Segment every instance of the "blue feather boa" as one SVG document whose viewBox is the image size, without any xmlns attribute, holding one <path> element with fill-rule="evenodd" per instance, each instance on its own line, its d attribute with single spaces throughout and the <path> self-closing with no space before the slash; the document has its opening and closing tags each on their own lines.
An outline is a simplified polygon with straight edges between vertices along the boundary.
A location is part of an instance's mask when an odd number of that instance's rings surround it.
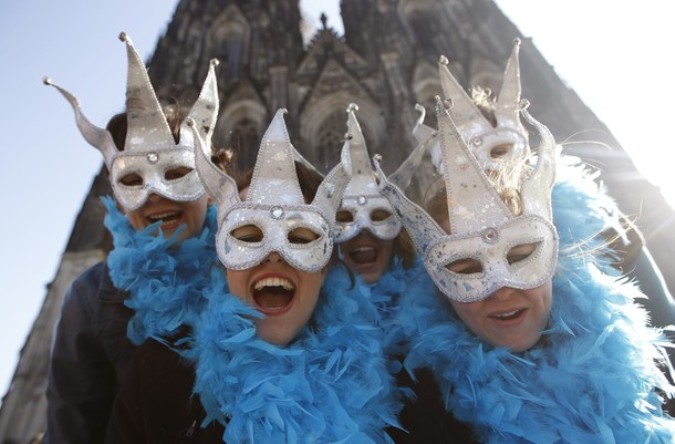
<svg viewBox="0 0 675 444">
<path fill-rule="evenodd" d="M 137 232 L 129 223 L 127 218 L 119 211 L 111 198 L 102 198 L 108 213 L 104 221 L 113 238 L 114 248 L 107 257 L 111 280 L 116 287 L 129 292 L 130 296 L 125 300 L 125 304 L 135 311 L 128 324 L 127 335 L 131 342 L 138 345 L 148 338 L 154 338 L 161 341 L 167 337 L 175 335 L 182 326 L 193 326 L 206 303 L 201 291 L 208 284 L 211 266 L 217 261 L 214 239 L 216 228 L 216 212 L 214 207 L 209 208 L 203 229 L 198 236 L 178 242 L 179 231 L 169 238 L 155 234 L 160 223 L 153 224 Z"/>
<path fill-rule="evenodd" d="M 212 272 L 212 285 L 204 292 L 211 303 L 196 331 L 195 347 L 198 356 L 195 389 L 207 413 L 206 424 L 215 419 L 226 426 L 223 438 L 226 442 L 296 443 L 301 442 L 391 442 L 384 430 L 387 426 L 396 424 L 395 416 L 401 406 L 392 400 L 392 377 L 386 370 L 381 341 L 381 330 L 374 326 L 377 318 L 376 309 L 367 297 L 367 289 L 358 282 L 350 289 L 350 279 L 343 267 L 333 267 L 327 274 L 311 325 L 302 330 L 297 339 L 286 347 L 275 346 L 257 337 L 253 319 L 263 316 L 227 291 L 224 274 L 220 271 Z"/>
<path fill-rule="evenodd" d="M 558 266 L 553 282 L 553 305 L 548 328 L 538 345 L 523 353 L 511 353 L 507 349 L 491 347 L 478 339 L 449 311 L 447 301 L 438 302 L 435 293 L 417 294 L 413 303 L 405 301 L 411 309 L 422 307 L 399 322 L 421 325 L 420 330 L 405 361 L 408 372 L 420 367 L 431 368 L 439 384 L 446 407 L 455 417 L 472 425 L 479 439 L 487 443 L 541 442 L 590 442 L 617 443 L 672 442 L 675 435 L 675 421 L 661 411 L 662 400 L 657 389 L 672 397 L 675 391 L 656 364 L 665 362 L 665 340 L 659 331 L 646 327 L 646 312 L 633 301 L 642 294 L 635 285 L 621 280 L 609 264 L 609 257 L 597 254 L 603 252 L 603 240 L 592 237 L 612 223 L 611 214 L 602 209 L 610 204 L 592 181 L 583 178 L 578 169 L 570 168 L 556 185 L 553 194 L 554 219 L 561 240 Z"/>
<path fill-rule="evenodd" d="M 390 369 L 391 373 L 397 373 L 401 368 L 399 359 L 407 354 L 409 346 L 409 339 L 418 333 L 418 325 L 411 321 L 409 304 L 417 302 L 414 295 L 434 293 L 435 289 L 434 283 L 429 277 L 421 260 L 417 257 L 410 268 L 404 268 L 400 257 L 395 256 L 390 265 L 377 282 L 370 285 L 364 284 L 368 290 L 370 300 L 374 305 L 377 311 L 376 325 L 382 330 L 382 339 L 385 352 L 390 361 Z M 416 306 L 413 312 L 418 314 L 424 308 Z M 433 311 L 438 311 L 438 306 L 432 306 Z M 428 319 L 428 312 L 424 319 Z"/>
</svg>

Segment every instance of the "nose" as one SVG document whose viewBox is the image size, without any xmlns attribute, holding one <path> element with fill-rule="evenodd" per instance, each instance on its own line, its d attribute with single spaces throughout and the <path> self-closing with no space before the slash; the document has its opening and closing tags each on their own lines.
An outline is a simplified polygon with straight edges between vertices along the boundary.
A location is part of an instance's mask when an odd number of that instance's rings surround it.
<svg viewBox="0 0 675 444">
<path fill-rule="evenodd" d="M 502 287 L 495 292 L 492 297 L 497 300 L 507 300 L 516 290 L 512 288 L 508 287 Z"/>
<path fill-rule="evenodd" d="M 278 263 L 283 263 L 284 261 L 280 254 L 276 252 L 273 252 L 269 254 L 265 260 L 265 262 Z"/>
<path fill-rule="evenodd" d="M 155 193 L 151 193 L 148 197 L 148 202 L 153 204 L 158 203 L 161 201 L 162 197 Z"/>
</svg>

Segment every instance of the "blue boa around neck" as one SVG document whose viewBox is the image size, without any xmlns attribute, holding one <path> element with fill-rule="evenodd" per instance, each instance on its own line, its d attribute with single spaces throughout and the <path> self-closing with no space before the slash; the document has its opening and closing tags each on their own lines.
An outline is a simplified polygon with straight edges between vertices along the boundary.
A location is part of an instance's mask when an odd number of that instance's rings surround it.
<svg viewBox="0 0 675 444">
<path fill-rule="evenodd" d="M 103 202 L 108 212 L 104 221 L 113 238 L 114 248 L 107 257 L 111 280 L 116 287 L 129 292 L 130 296 L 125 300 L 125 304 L 135 311 L 128 324 L 127 334 L 132 343 L 138 345 L 148 338 L 154 338 L 160 341 L 177 333 L 182 326 L 193 326 L 206 303 L 201 291 L 208 285 L 212 265 L 218 262 L 214 243 L 215 233 L 217 229 L 215 207 L 209 206 L 203 230 L 199 235 L 178 242 L 179 231 L 169 238 L 156 234 L 159 223 L 153 224 L 140 231 L 135 230 L 124 215 L 118 210 L 113 199 L 104 196 Z"/>
<path fill-rule="evenodd" d="M 276 346 L 258 338 L 253 319 L 262 317 L 260 313 L 227 292 L 224 273 L 215 269 L 212 273 L 212 285 L 204 292 L 210 303 L 194 335 L 197 359 L 195 391 L 199 396 L 207 414 L 204 425 L 215 419 L 226 426 L 223 441 L 234 443 L 246 442 L 273 443 L 328 442 L 354 443 L 392 442 L 384 430 L 388 425 L 397 425 L 395 417 L 401 406 L 393 399 L 393 380 L 386 368 L 382 347 L 381 330 L 374 325 L 378 317 L 375 307 L 367 298 L 367 289 L 358 281 L 352 288 L 349 276 L 341 265 L 330 269 L 325 279 L 313 318 L 292 343 L 285 347 Z"/>
<path fill-rule="evenodd" d="M 404 268 L 400 257 L 395 256 L 390 265 L 377 282 L 370 285 L 364 284 L 368 290 L 370 299 L 377 311 L 377 326 L 382 330 L 384 350 L 391 363 L 390 371 L 397 373 L 401 368 L 398 359 L 402 359 L 408 352 L 410 338 L 418 332 L 417 324 L 409 322 L 409 303 L 414 301 L 413 295 L 434 293 L 435 289 L 434 283 L 427 274 L 422 261 L 417 256 L 411 268 Z M 419 312 L 422 307 L 416 307 L 415 313 Z M 435 312 L 439 307 L 433 306 L 432 308 Z"/>
<path fill-rule="evenodd" d="M 567 176 L 557 182 L 553 192 L 554 221 L 560 235 L 560 251 L 557 269 L 553 281 L 553 304 L 549 324 L 539 344 L 524 353 L 512 353 L 504 348 L 495 348 L 478 339 L 450 311 L 447 301 L 439 299 L 435 293 L 417 294 L 402 303 L 408 309 L 400 311 L 408 316 L 397 321 L 409 324 L 409 330 L 421 325 L 404 364 L 411 374 L 416 368 L 429 367 L 434 373 L 447 409 L 458 419 L 471 425 L 480 441 L 490 443 L 555 443 L 559 442 L 582 443 L 596 442 L 609 443 L 672 443 L 675 435 L 675 421 L 662 411 L 662 399 L 657 391 L 672 397 L 675 391 L 657 364 L 669 365 L 663 347 L 668 345 L 660 331 L 646 327 L 647 314 L 633 301 L 643 295 L 635 285 L 621 279 L 609 264 L 609 252 L 603 250 L 604 240 L 592 237 L 613 223 L 611 215 L 601 208 L 609 206 L 606 195 L 578 169 L 570 169 Z"/>
</svg>

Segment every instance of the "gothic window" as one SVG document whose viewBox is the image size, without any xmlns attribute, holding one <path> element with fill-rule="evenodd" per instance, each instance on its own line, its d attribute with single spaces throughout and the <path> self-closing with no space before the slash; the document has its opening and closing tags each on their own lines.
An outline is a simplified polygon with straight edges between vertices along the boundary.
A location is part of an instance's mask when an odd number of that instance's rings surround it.
<svg viewBox="0 0 675 444">
<path fill-rule="evenodd" d="M 260 141 L 258 126 L 255 122 L 248 118 L 244 118 L 236 124 L 230 132 L 228 139 L 228 147 L 234 150 L 237 162 L 237 166 L 241 169 L 244 170 L 254 165 L 258 150 Z"/>
<path fill-rule="evenodd" d="M 245 33 L 245 27 L 240 23 L 236 21 L 229 21 L 220 28 L 217 35 L 217 45 L 215 55 L 225 62 L 226 75 L 230 80 L 238 77 L 242 62 L 243 56 Z"/>
<path fill-rule="evenodd" d="M 316 164 L 317 168 L 327 171 L 335 165 L 340 160 L 340 153 L 342 146 L 346 129 L 346 115 L 344 110 L 337 110 L 332 113 L 321 123 L 321 127 L 318 133 L 316 152 Z"/>
<path fill-rule="evenodd" d="M 418 46 L 422 52 L 435 54 L 440 49 L 438 46 L 439 40 L 438 36 L 444 34 L 443 30 L 439 29 L 437 24 L 438 20 L 438 11 L 436 11 L 436 6 L 428 2 L 410 2 L 402 3 L 403 13 L 412 32 L 417 40 Z"/>
</svg>

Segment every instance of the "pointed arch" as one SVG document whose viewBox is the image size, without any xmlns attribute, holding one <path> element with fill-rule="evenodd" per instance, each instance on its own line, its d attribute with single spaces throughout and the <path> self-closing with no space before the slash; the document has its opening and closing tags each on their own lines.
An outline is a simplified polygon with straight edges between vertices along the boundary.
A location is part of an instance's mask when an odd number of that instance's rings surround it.
<svg viewBox="0 0 675 444">
<path fill-rule="evenodd" d="M 215 144 L 220 147 L 231 148 L 234 152 L 238 169 L 244 170 L 254 165 L 262 135 L 264 131 L 267 118 L 266 108 L 259 102 L 252 100 L 239 100 L 226 107 L 220 116 L 217 127 L 218 131 L 214 138 Z"/>
<path fill-rule="evenodd" d="M 214 21 L 207 32 L 206 45 L 205 50 L 209 58 L 216 57 L 224 63 L 225 69 L 225 73 L 228 79 L 234 79 L 238 78 L 241 67 L 248 63 L 248 52 L 251 30 L 250 24 L 246 18 L 236 5 L 230 4 Z"/>
<path fill-rule="evenodd" d="M 368 149 L 371 155 L 376 153 L 384 136 L 386 125 L 380 109 L 372 100 L 346 93 L 342 91 L 327 95 L 312 102 L 310 106 L 303 110 L 300 117 L 301 125 L 300 131 L 303 144 L 311 150 L 312 155 L 307 157 L 319 170 L 326 171 L 333 167 L 340 159 L 340 152 L 347 127 L 347 116 L 346 109 L 350 103 L 355 103 L 360 107 L 357 115 L 365 138 Z"/>
</svg>

